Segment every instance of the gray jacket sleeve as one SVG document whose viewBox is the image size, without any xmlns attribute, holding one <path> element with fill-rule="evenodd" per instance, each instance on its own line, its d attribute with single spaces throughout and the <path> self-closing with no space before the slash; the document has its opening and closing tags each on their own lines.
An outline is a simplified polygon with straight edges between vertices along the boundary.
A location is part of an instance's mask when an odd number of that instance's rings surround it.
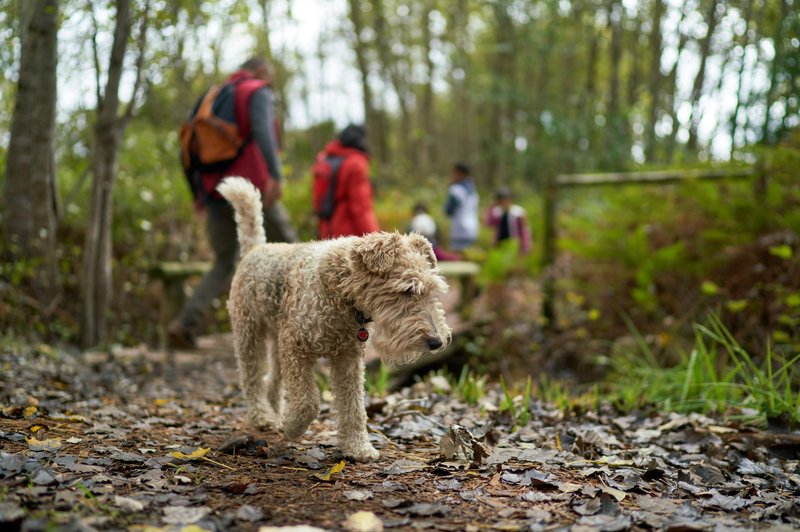
<svg viewBox="0 0 800 532">
<path fill-rule="evenodd" d="M 280 159 L 278 153 L 278 146 L 275 129 L 275 119 L 272 94 L 271 88 L 265 87 L 252 94 L 249 105 L 249 115 L 253 140 L 258 146 L 266 162 L 271 177 L 277 180 L 282 180 Z"/>
</svg>

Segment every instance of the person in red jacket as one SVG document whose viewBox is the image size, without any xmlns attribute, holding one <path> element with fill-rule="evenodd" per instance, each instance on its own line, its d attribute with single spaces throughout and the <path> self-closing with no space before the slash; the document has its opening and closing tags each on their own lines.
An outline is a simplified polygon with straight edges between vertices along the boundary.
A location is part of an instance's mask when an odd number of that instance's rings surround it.
<svg viewBox="0 0 800 532">
<path fill-rule="evenodd" d="M 369 158 L 366 142 L 366 130 L 364 126 L 351 124 L 342 130 L 337 139 L 327 144 L 323 151 L 318 154 L 314 169 L 313 198 L 315 210 L 319 217 L 319 239 L 329 239 L 344 236 L 359 236 L 380 230 L 373 206 L 373 192 L 369 177 Z"/>
<path fill-rule="evenodd" d="M 249 139 L 236 159 L 224 172 L 200 172 L 202 190 L 198 199 L 199 207 L 205 212 L 208 239 L 214 254 L 213 267 L 202 279 L 175 319 L 167 326 L 168 342 L 171 347 L 190 349 L 196 346 L 195 338 L 201 327 L 205 313 L 211 307 L 214 300 L 227 290 L 234 272 L 238 251 L 233 207 L 217 193 L 216 187 L 225 176 L 242 176 L 251 181 L 262 194 L 265 231 L 269 242 L 296 242 L 298 238 L 287 212 L 279 200 L 282 194 L 282 177 L 271 84 L 272 70 L 268 62 L 259 56 L 246 60 L 224 83 L 214 102 L 214 114 L 230 122 L 235 122 L 244 137 Z"/>
</svg>

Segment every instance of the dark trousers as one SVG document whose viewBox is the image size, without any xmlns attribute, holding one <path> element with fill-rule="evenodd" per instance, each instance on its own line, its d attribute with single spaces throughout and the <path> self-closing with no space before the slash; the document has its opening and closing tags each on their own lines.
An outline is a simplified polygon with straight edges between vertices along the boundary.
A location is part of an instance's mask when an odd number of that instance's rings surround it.
<svg viewBox="0 0 800 532">
<path fill-rule="evenodd" d="M 211 201 L 207 208 L 207 235 L 214 254 L 214 262 L 210 271 L 203 277 L 191 296 L 182 307 L 178 318 L 184 327 L 194 333 L 202 322 L 206 311 L 211 307 L 213 300 L 227 290 L 234 272 L 238 255 L 238 244 L 233 209 L 229 203 L 222 201 Z M 286 210 L 280 202 L 276 202 L 270 207 L 263 210 L 266 236 L 269 242 L 297 242 L 298 238 Z"/>
</svg>

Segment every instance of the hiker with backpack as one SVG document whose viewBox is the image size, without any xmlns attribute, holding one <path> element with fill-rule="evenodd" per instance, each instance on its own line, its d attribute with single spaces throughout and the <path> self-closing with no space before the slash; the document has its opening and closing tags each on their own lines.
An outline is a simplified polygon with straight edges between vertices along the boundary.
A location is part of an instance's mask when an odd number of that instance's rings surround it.
<svg viewBox="0 0 800 532">
<path fill-rule="evenodd" d="M 364 126 L 351 124 L 342 130 L 337 139 L 328 143 L 318 155 L 312 170 L 313 176 L 312 193 L 315 212 L 319 220 L 319 239 L 328 239 L 351 235 L 358 236 L 379 231 L 379 227 L 373 206 L 373 192 L 369 177 L 369 158 L 366 142 L 366 130 Z"/>
<path fill-rule="evenodd" d="M 451 172 L 451 183 L 448 189 L 448 196 L 445 206 L 445 214 L 451 219 L 450 234 L 450 250 L 460 253 L 465 249 L 475 244 L 477 240 L 479 229 L 478 209 L 479 203 L 479 196 L 476 188 L 470 176 L 470 168 L 464 163 L 458 162 L 453 165 Z"/>
<path fill-rule="evenodd" d="M 493 229 L 495 246 L 499 246 L 504 242 L 510 240 L 517 240 L 520 254 L 524 255 L 530 252 L 532 245 L 532 239 L 528 224 L 525 208 L 513 203 L 513 196 L 511 190 L 507 187 L 502 187 L 496 192 L 495 202 L 486 212 L 485 221 L 486 225 Z"/>
<path fill-rule="evenodd" d="M 297 242 L 297 236 L 287 212 L 279 200 L 282 193 L 282 177 L 271 83 L 272 75 L 270 64 L 260 56 L 249 59 L 221 85 L 211 87 L 195 106 L 190 117 L 181 129 L 181 157 L 184 170 L 199 211 L 206 211 L 207 236 L 215 257 L 212 268 L 202 279 L 175 319 L 167 326 L 170 346 L 189 349 L 195 347 L 195 338 L 204 316 L 214 300 L 226 290 L 234 273 L 238 249 L 233 208 L 215 190 L 225 176 L 241 176 L 247 178 L 261 191 L 266 235 L 270 242 Z"/>
</svg>

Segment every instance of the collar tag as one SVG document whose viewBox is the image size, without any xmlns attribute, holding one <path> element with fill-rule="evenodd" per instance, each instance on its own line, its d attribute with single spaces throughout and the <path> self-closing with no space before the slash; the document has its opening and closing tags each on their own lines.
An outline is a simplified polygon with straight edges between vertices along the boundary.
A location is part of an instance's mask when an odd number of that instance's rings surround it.
<svg viewBox="0 0 800 532">
<path fill-rule="evenodd" d="M 366 328 L 362 327 L 358 330 L 357 335 L 357 339 L 362 342 L 366 342 L 368 340 L 369 336 L 369 332 Z"/>
</svg>

